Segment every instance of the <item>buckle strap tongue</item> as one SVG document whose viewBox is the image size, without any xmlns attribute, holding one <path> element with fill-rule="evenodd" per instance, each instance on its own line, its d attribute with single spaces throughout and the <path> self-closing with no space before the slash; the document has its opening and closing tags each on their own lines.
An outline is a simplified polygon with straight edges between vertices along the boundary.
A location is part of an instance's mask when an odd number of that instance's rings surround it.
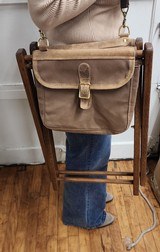
<svg viewBox="0 0 160 252">
<path fill-rule="evenodd" d="M 78 70 L 80 83 L 79 88 L 80 107 L 80 108 L 85 109 L 89 109 L 91 105 L 91 95 L 90 91 L 91 79 L 91 70 L 89 64 L 85 63 L 81 63 L 79 66 Z"/>
</svg>

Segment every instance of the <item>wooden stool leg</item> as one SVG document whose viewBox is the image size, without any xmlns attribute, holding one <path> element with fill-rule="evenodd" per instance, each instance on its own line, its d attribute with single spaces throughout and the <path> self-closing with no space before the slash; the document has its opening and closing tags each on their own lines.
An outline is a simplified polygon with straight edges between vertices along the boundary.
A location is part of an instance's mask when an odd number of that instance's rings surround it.
<svg viewBox="0 0 160 252">
<path fill-rule="evenodd" d="M 140 165 L 141 141 L 141 101 L 141 93 L 142 75 L 142 67 L 141 65 L 140 69 L 139 86 L 137 94 L 137 98 L 136 103 L 135 110 L 134 125 L 135 123 L 134 134 L 134 153 L 133 170 L 133 194 L 135 195 L 139 195 L 139 191 L 140 175 Z M 139 50 L 143 50 L 143 42 L 142 38 L 137 38 L 136 43 L 137 49 Z"/>
<path fill-rule="evenodd" d="M 31 71 L 27 66 L 26 62 L 25 61 L 26 51 L 23 49 L 19 49 L 16 54 L 16 56 L 19 68 L 24 85 L 28 99 L 32 114 L 36 128 L 41 146 L 44 157 L 50 176 L 53 185 L 53 189 L 56 190 L 58 189 L 58 185 L 56 173 L 57 169 L 57 164 L 54 145 L 52 133 L 52 131 L 45 128 L 42 123 L 40 116 L 37 98 L 36 88 L 35 88 L 33 79 Z"/>
<path fill-rule="evenodd" d="M 147 43 L 145 44 L 144 53 L 144 73 L 143 88 L 142 97 L 143 101 L 142 108 L 142 124 L 141 143 L 141 170 L 140 183 L 143 187 L 145 185 L 146 179 L 146 171 L 147 159 L 147 155 L 148 135 L 149 117 L 150 97 L 151 84 L 152 72 L 152 68 L 153 52 L 153 48 L 151 43 Z"/>
<path fill-rule="evenodd" d="M 140 92 L 141 90 L 139 85 L 137 96 L 137 98 L 135 110 L 135 116 L 134 121 L 135 119 L 134 137 L 134 154 L 133 171 L 133 194 L 135 195 L 139 195 L 139 191 L 140 173 L 140 155 L 141 137 L 141 115 L 140 110 L 141 112 L 140 99 Z M 140 78 L 141 80 L 141 75 L 142 71 L 140 73 Z"/>
<path fill-rule="evenodd" d="M 52 130 L 50 130 L 43 126 L 43 134 L 46 148 L 47 152 L 47 159 L 46 157 L 47 163 L 46 161 L 49 171 L 51 180 L 53 184 L 53 188 L 56 190 L 58 190 L 58 185 L 59 181 L 57 180 L 58 174 L 58 168 L 56 154 L 54 140 Z"/>
</svg>

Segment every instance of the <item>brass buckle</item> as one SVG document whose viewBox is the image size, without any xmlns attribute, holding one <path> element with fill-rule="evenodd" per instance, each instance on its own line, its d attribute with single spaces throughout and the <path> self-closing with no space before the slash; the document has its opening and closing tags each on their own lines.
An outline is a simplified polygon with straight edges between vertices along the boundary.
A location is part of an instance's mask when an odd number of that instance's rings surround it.
<svg viewBox="0 0 160 252">
<path fill-rule="evenodd" d="M 79 90 L 79 98 L 82 99 L 87 99 L 85 100 L 90 99 L 91 96 L 90 91 L 90 83 L 80 83 Z"/>
</svg>

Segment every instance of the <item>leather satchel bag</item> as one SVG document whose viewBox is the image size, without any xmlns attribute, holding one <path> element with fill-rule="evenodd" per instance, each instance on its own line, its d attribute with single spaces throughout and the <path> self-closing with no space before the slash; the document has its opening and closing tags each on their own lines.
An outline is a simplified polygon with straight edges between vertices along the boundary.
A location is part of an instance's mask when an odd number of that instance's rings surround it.
<svg viewBox="0 0 160 252">
<path fill-rule="evenodd" d="M 116 134 L 126 131 L 131 122 L 134 110 L 139 80 L 139 72 L 140 66 L 136 59 L 136 42 L 128 37 L 129 29 L 126 25 L 126 11 L 122 8 L 124 16 L 124 21 L 119 32 L 120 37 L 114 40 L 98 42 L 86 43 L 49 47 L 45 35 L 41 32 L 41 38 L 39 42 L 39 50 L 33 51 L 33 70 L 35 78 L 39 105 L 40 113 L 43 124 L 48 128 L 59 131 L 70 132 L 98 134 Z M 120 31 L 127 29 L 127 34 Z M 127 1 L 122 1 L 123 4 Z"/>
</svg>

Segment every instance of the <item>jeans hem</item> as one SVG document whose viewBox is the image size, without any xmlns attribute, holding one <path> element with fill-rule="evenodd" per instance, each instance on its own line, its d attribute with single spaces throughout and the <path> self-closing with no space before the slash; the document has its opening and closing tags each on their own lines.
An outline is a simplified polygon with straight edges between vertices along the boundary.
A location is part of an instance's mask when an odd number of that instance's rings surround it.
<svg viewBox="0 0 160 252">
<path fill-rule="evenodd" d="M 72 226 L 84 229 L 90 230 L 91 229 L 95 229 L 101 226 L 104 222 L 106 218 L 106 213 L 104 210 L 103 215 L 103 219 L 100 223 L 93 226 L 83 226 L 72 223 L 68 223 L 62 220 L 63 224 L 67 226 Z"/>
</svg>

